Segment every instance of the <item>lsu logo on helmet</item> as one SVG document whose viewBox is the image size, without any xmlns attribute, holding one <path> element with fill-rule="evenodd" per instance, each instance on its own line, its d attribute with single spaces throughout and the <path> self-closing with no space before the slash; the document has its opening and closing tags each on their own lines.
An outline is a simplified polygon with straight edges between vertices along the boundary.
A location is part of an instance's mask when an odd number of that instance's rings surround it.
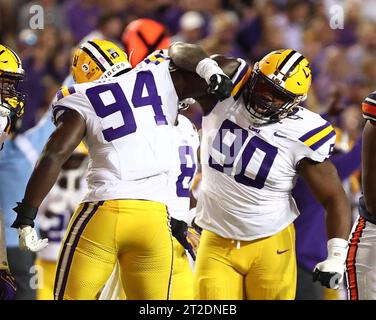
<svg viewBox="0 0 376 320">
<path fill-rule="evenodd" d="M 105 40 L 91 40 L 83 43 L 75 50 L 71 67 L 73 77 L 76 83 L 90 82 L 98 79 L 112 77 L 132 68 L 131 67 L 127 55 L 115 44 L 113 42 Z"/>
</svg>

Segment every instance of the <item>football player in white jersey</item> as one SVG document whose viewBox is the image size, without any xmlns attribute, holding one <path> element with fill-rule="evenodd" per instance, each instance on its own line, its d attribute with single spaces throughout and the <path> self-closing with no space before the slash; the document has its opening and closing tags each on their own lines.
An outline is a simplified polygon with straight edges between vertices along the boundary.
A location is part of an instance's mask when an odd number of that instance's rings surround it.
<svg viewBox="0 0 376 320">
<path fill-rule="evenodd" d="M 19 57 L 12 49 L 7 46 L 0 44 L 0 151 L 3 147 L 4 141 L 10 133 L 11 126 L 15 124 L 16 119 L 22 116 L 24 111 L 25 96 L 17 90 L 18 82 L 24 78 L 24 71 L 22 67 L 22 63 Z M 4 229 L 1 208 L 0 209 L 0 300 L 14 299 L 16 290 L 14 280 L 9 270 L 7 256 Z"/>
<path fill-rule="evenodd" d="M 45 249 L 37 253 L 36 265 L 38 265 L 38 277 L 37 300 L 53 300 L 54 295 L 53 290 L 59 251 L 67 228 L 72 215 L 87 191 L 86 175 L 88 162 L 87 159 L 88 153 L 83 143 L 80 143 L 71 156 L 63 166 L 57 181 L 40 206 L 37 218 L 37 222 L 41 236 L 48 238 L 49 244 Z"/>
<path fill-rule="evenodd" d="M 197 206 L 196 223 L 203 229 L 195 267 L 195 291 L 197 299 L 294 299 L 296 288 L 296 268 L 294 228 L 292 223 L 299 213 L 291 194 L 295 179 L 300 174 L 316 197 L 327 210 L 328 258 L 316 266 L 313 277 L 325 286 L 336 289 L 343 277 L 350 224 L 350 207 L 335 168 L 328 159 L 333 149 L 335 141 L 335 132 L 332 126 L 318 115 L 298 105 L 306 98 L 311 81 L 311 71 L 307 60 L 297 51 L 289 49 L 271 52 L 251 68 L 244 60 L 218 56 L 214 58 L 234 83 L 232 96 L 223 101 L 218 101 L 213 97 L 205 96 L 204 87 L 200 98 L 198 90 L 195 97 L 204 109 L 203 128 L 201 144 L 202 184 Z M 194 72 L 205 78 L 208 70 L 219 67 L 198 46 L 181 43 L 176 43 L 168 50 L 173 63 L 179 68 Z M 187 78 L 191 86 L 196 85 Z"/>
<path fill-rule="evenodd" d="M 349 248 L 346 263 L 346 275 L 348 295 L 348 300 L 376 300 L 376 176 L 375 172 L 376 154 L 376 91 L 368 95 L 362 103 L 362 107 L 363 115 L 366 120 L 365 127 L 363 133 L 362 160 L 362 179 L 363 195 L 359 201 L 359 215 L 353 226 L 349 240 Z"/>
<path fill-rule="evenodd" d="M 33 228 L 38 208 L 55 182 L 62 165 L 83 139 L 89 151 L 88 186 L 89 190 L 83 201 L 71 219 L 60 253 L 54 291 L 55 299 L 95 299 L 114 269 L 115 264 L 118 259 L 122 270 L 121 276 L 127 299 L 169 299 L 173 259 L 172 240 L 169 228 L 169 216 L 165 205 L 168 197 L 168 171 L 171 166 L 173 127 L 177 114 L 178 100 L 194 95 L 191 90 L 184 89 L 184 72 L 172 72 L 169 58 L 161 55 L 132 70 L 123 52 L 111 42 L 97 40 L 84 43 L 80 47 L 90 58 L 87 63 L 79 63 L 76 54 L 73 63 L 73 75 L 89 80 L 98 72 L 103 73 L 100 80 L 92 82 L 78 81 L 83 83 L 59 90 L 52 105 L 56 129 L 47 143 L 28 183 L 23 201 L 16 206 L 17 217 L 12 226 L 20 231 L 20 247 L 43 246 L 43 240 L 38 239 Z M 197 84 L 205 85 L 211 93 L 222 99 L 228 98 L 233 84 L 221 69 L 217 68 L 206 73 L 209 77 L 207 84 L 197 76 Z"/>
<path fill-rule="evenodd" d="M 191 224 L 192 218 L 190 215 L 190 192 L 197 169 L 197 152 L 199 145 L 199 137 L 196 129 L 189 119 L 179 114 L 174 129 L 174 163 L 170 170 L 169 176 L 170 195 L 167 202 L 168 210 L 171 216 L 171 226 L 175 236 L 173 243 L 174 247 L 174 259 L 172 289 L 171 299 L 176 300 L 189 300 L 193 299 L 193 273 L 189 261 L 189 256 L 193 261 L 195 258 L 195 253 L 193 248 L 187 238 L 188 228 Z"/>
</svg>

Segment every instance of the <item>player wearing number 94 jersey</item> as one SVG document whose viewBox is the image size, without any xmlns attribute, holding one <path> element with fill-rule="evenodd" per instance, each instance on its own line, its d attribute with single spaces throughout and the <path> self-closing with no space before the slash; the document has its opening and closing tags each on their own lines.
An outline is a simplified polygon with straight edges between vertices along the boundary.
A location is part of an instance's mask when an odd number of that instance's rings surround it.
<svg viewBox="0 0 376 320">
<path fill-rule="evenodd" d="M 328 250 L 328 258 L 316 266 L 313 278 L 328 287 L 337 288 L 343 276 L 350 222 L 350 208 L 334 166 L 327 159 L 332 151 L 335 141 L 335 133 L 333 127 L 318 115 L 298 105 L 306 98 L 311 80 L 311 73 L 307 60 L 299 53 L 291 49 L 272 52 L 251 68 L 243 60 L 218 56 L 214 58 L 234 83 L 231 97 L 221 102 L 209 97 L 195 97 L 204 108 L 203 131 L 201 145 L 202 178 L 201 191 L 198 201 L 196 223 L 204 229 L 197 254 L 194 285 L 197 299 L 294 299 L 296 288 L 296 268 L 294 227 L 292 223 L 299 213 L 291 194 L 297 174 L 302 176 L 314 194 L 327 210 Z M 211 59 L 202 60 L 197 66 L 192 63 L 196 55 L 202 55 L 202 50 L 194 45 L 176 43 L 170 49 L 170 56 L 175 65 L 186 70 L 196 70 L 198 74 L 214 65 Z"/>
<path fill-rule="evenodd" d="M 12 226 L 20 230 L 20 242 L 27 248 L 35 248 L 46 244 L 37 238 L 33 229 L 38 207 L 53 185 L 63 164 L 83 139 L 89 151 L 88 180 L 88 192 L 70 222 L 60 252 L 54 291 L 55 299 L 95 299 L 111 274 L 117 259 L 120 263 L 122 283 L 128 299 L 169 299 L 173 259 L 173 249 L 166 206 L 169 194 L 168 175 L 173 155 L 173 128 L 177 115 L 178 101 L 193 95 L 189 87 L 184 88 L 183 75 L 171 68 L 169 58 L 161 54 L 132 69 L 124 53 L 113 43 L 103 40 L 87 41 L 77 49 L 73 61 L 72 73 L 79 84 L 59 90 L 52 105 L 56 129 L 49 139 L 28 183 L 24 198 L 15 209 L 17 217 Z M 231 80 L 218 68 L 206 73 L 209 77 L 207 84 L 197 76 L 196 83 L 205 86 L 211 93 L 222 99 L 229 97 L 232 87 Z M 87 82 L 99 77 L 99 81 Z"/>
</svg>

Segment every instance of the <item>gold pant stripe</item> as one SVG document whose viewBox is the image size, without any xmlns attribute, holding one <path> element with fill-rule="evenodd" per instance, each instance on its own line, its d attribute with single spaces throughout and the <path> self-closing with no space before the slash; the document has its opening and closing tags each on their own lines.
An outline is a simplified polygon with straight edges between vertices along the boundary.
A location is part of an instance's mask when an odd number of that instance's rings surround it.
<svg viewBox="0 0 376 320">
<path fill-rule="evenodd" d="M 71 226 L 67 232 L 67 239 L 64 243 L 63 251 L 59 260 L 59 264 L 57 270 L 55 285 L 55 299 L 61 300 L 63 298 L 71 263 L 73 259 L 74 252 L 81 234 L 84 231 L 85 227 L 92 216 L 94 215 L 98 208 L 103 202 L 98 203 L 86 203 L 75 221 L 71 225 Z"/>
</svg>

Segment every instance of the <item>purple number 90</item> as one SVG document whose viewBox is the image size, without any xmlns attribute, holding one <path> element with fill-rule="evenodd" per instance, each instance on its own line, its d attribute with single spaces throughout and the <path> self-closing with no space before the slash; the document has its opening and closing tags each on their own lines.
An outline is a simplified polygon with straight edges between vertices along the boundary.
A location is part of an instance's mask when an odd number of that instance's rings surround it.
<svg viewBox="0 0 376 320">
<path fill-rule="evenodd" d="M 222 124 L 213 142 L 211 154 L 209 157 L 209 166 L 214 169 L 234 177 L 236 182 L 259 189 L 263 188 L 276 156 L 278 152 L 278 148 L 255 136 L 248 140 L 248 142 L 244 145 L 249 135 L 248 131 L 229 120 L 225 120 Z M 265 154 L 259 166 L 257 173 L 252 178 L 246 175 L 248 167 L 256 150 L 260 150 Z M 216 160 L 221 159 L 219 164 L 214 158 L 214 151 L 217 155 Z"/>
</svg>

